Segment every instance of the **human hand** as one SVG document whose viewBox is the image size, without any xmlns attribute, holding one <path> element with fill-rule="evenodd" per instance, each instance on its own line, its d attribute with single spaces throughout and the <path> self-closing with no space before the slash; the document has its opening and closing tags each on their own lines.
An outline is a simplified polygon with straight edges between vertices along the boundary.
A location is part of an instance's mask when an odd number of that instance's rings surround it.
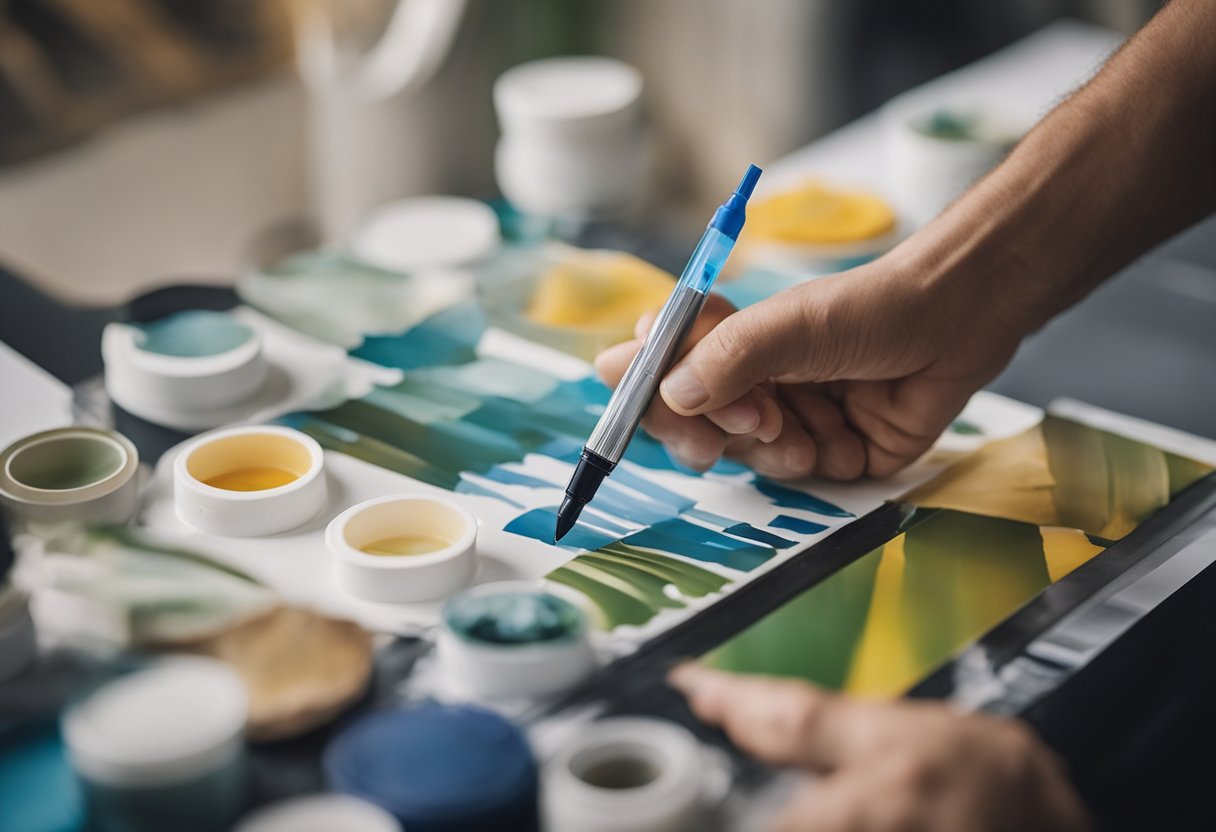
<svg viewBox="0 0 1216 832">
<path fill-rule="evenodd" d="M 1004 830 L 1035 830 L 1039 832 L 1078 832 L 1092 828 L 1088 814 L 1070 785 L 1061 762 L 1021 722 L 980 715 L 959 715 L 940 704 L 868 701 L 828 694 L 804 682 L 734 675 L 691 663 L 675 668 L 669 681 L 686 695 L 695 714 L 705 722 L 721 726 L 739 748 L 773 765 L 799 767 L 822 776 L 799 789 L 777 819 L 774 828 L 788 832 L 834 832 L 838 830 L 933 830 L 937 832 L 1000 832 Z"/>
<path fill-rule="evenodd" d="M 924 453 L 968 401 L 970 396 L 1005 366 L 1029 326 L 985 291 L 984 273 L 899 255 L 899 251 L 857 269 L 804 283 L 739 312 L 719 296 L 711 296 L 684 346 L 686 353 L 667 375 L 642 425 L 684 464 L 703 471 L 724 455 L 736 458 L 767 477 L 794 478 L 811 474 L 841 480 L 892 474 Z M 607 349 L 596 360 L 597 373 L 612 387 L 620 380 L 654 320 L 651 314 L 639 321 L 634 340 Z"/>
</svg>

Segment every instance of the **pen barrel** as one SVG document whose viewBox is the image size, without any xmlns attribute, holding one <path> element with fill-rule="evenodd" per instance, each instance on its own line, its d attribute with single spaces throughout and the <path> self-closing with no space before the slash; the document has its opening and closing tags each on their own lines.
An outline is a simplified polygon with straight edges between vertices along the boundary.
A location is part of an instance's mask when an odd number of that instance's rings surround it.
<svg viewBox="0 0 1216 832">
<path fill-rule="evenodd" d="M 642 349 L 634 358 L 621 381 L 617 386 L 585 447 L 613 464 L 619 462 L 651 401 L 664 374 L 676 360 L 680 347 L 704 304 L 707 295 L 688 285 L 680 285 L 665 303 Z"/>
</svg>

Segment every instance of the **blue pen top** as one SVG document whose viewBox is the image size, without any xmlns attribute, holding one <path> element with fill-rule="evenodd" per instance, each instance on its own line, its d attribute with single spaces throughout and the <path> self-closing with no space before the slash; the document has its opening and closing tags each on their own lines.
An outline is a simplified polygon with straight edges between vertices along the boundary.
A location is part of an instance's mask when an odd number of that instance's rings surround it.
<svg viewBox="0 0 1216 832">
<path fill-rule="evenodd" d="M 745 207 L 762 172 L 761 168 L 753 164 L 748 168 L 734 193 L 718 208 L 707 227 L 715 229 L 735 240 L 744 224 L 745 218 Z"/>
</svg>

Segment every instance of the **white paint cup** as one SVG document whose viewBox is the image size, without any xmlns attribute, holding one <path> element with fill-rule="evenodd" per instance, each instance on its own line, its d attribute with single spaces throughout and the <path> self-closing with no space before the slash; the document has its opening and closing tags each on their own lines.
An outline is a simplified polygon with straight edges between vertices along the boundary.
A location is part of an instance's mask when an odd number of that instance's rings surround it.
<svg viewBox="0 0 1216 832">
<path fill-rule="evenodd" d="M 940 102 L 935 104 L 916 98 L 894 100 L 882 109 L 882 120 L 892 198 L 898 209 L 916 225 L 923 225 L 935 217 L 972 185 L 1002 161 L 1024 131 L 1020 119 L 982 104 L 963 102 Z M 952 137 L 937 134 L 931 127 L 934 119 L 950 118 L 969 127 L 964 135 Z"/>
<path fill-rule="evenodd" d="M 703 748 L 688 731 L 673 723 L 649 718 L 622 717 L 602 720 L 584 727 L 545 762 L 543 773 L 543 804 L 546 828 L 558 832 L 679 832 L 695 828 L 703 813 L 709 767 Z"/>
<path fill-rule="evenodd" d="M 215 428 L 233 420 L 234 407 L 250 400 L 260 392 L 266 381 L 268 370 L 258 332 L 251 332 L 248 340 L 230 349 L 213 355 L 197 356 L 166 355 L 145 350 L 140 345 L 141 332 L 127 323 L 110 323 L 103 332 L 101 349 L 105 368 L 105 385 L 108 396 L 124 410 L 153 423 L 185 431 Z"/>
<path fill-rule="evenodd" d="M 303 525 L 317 515 L 327 502 L 327 487 L 324 472 L 324 454 L 319 444 L 309 436 L 288 427 L 267 425 L 238 427 L 217 431 L 198 437 L 183 448 L 173 463 L 175 511 L 183 523 L 205 532 L 230 537 L 252 537 L 279 534 Z M 235 476 L 253 469 L 270 469 L 283 472 L 293 478 L 281 486 L 253 490 L 238 490 L 214 485 L 218 478 Z"/>
<path fill-rule="evenodd" d="M 113 431 L 87 427 L 71 427 L 37 433 L 18 440 L 0 453 L 0 503 L 20 518 L 36 522 L 119 523 L 129 520 L 137 508 L 139 492 L 139 458 L 137 449 L 127 438 Z"/>
<path fill-rule="evenodd" d="M 373 499 L 355 505 L 336 517 L 326 529 L 326 542 L 334 557 L 337 582 L 344 591 L 364 600 L 392 603 L 411 603 L 445 598 L 469 585 L 477 569 L 476 544 L 477 520 L 467 509 L 452 500 L 435 497 L 396 495 Z M 403 537 L 427 537 L 437 541 L 435 549 L 417 554 L 371 554 L 366 551 L 377 543 Z"/>
<path fill-rule="evenodd" d="M 572 688 L 595 670 L 596 660 L 589 641 L 586 615 L 579 607 L 541 589 L 535 584 L 522 581 L 507 581 L 479 585 L 453 597 L 444 605 L 437 641 L 438 660 L 446 679 L 461 691 L 487 698 L 537 697 L 550 696 Z M 521 643 L 494 643 L 478 640 L 460 631 L 452 624 L 462 602 L 495 596 L 528 595 L 554 598 L 577 617 L 569 634 L 549 640 Z"/>
</svg>

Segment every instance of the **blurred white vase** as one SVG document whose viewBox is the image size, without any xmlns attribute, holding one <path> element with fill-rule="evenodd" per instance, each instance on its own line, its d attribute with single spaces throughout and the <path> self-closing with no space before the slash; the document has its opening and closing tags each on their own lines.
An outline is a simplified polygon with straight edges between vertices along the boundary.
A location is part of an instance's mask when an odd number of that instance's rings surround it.
<svg viewBox="0 0 1216 832">
<path fill-rule="evenodd" d="M 494 87 L 494 102 L 502 133 L 495 154 L 495 173 L 501 191 L 519 210 L 539 216 L 574 220 L 626 216 L 639 209 L 645 200 L 650 161 L 650 140 L 642 118 L 642 77 L 633 67 L 609 58 L 582 56 L 540 60 L 516 66 L 499 77 Z"/>
</svg>

